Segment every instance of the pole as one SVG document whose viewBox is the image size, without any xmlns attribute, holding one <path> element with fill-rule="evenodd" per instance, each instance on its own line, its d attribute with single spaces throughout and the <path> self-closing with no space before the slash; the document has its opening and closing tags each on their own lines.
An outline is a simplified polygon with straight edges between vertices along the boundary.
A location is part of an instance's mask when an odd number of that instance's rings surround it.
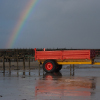
<svg viewBox="0 0 100 100">
<path fill-rule="evenodd" d="M 29 58 L 29 72 L 30 70 L 30 56 Z"/>
<path fill-rule="evenodd" d="M 18 69 L 18 54 L 17 56 L 17 71 Z"/>
<path fill-rule="evenodd" d="M 11 61 L 9 57 L 9 74 L 11 74 Z"/>
<path fill-rule="evenodd" d="M 3 55 L 3 73 L 5 73 L 5 59 Z"/>
<path fill-rule="evenodd" d="M 23 70 L 25 73 L 25 56 L 23 59 Z"/>
</svg>

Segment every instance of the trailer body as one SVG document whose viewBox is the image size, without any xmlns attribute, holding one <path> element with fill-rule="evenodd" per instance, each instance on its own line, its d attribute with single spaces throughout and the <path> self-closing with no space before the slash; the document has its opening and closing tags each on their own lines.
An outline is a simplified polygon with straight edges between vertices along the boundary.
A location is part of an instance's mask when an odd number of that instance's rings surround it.
<svg viewBox="0 0 100 100">
<path fill-rule="evenodd" d="M 96 55 L 95 50 L 65 50 L 51 51 L 36 51 L 36 47 L 34 50 L 35 50 L 35 60 L 38 60 L 40 62 L 44 62 L 46 60 L 54 60 L 59 62 L 63 61 L 61 62 L 67 61 L 65 62 L 72 61 L 89 61 L 95 57 Z"/>
</svg>

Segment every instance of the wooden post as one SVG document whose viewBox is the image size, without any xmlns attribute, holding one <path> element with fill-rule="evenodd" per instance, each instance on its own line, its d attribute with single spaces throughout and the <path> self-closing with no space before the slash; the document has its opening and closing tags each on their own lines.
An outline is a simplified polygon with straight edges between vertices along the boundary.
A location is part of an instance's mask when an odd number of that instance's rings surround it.
<svg viewBox="0 0 100 100">
<path fill-rule="evenodd" d="M 11 74 L 11 61 L 9 57 L 9 74 Z"/>
<path fill-rule="evenodd" d="M 3 73 L 3 77 L 5 77 L 5 73 Z"/>
<path fill-rule="evenodd" d="M 3 55 L 3 73 L 5 73 L 5 59 Z"/>
<path fill-rule="evenodd" d="M 29 77 L 30 75 L 30 70 L 29 72 Z"/>
<path fill-rule="evenodd" d="M 30 56 L 29 58 L 29 72 L 30 70 Z"/>
<path fill-rule="evenodd" d="M 25 73 L 25 56 L 23 59 L 23 69 Z"/>
<path fill-rule="evenodd" d="M 25 70 L 23 73 L 23 79 L 25 76 Z"/>
<path fill-rule="evenodd" d="M 17 77 L 19 77 L 19 71 L 17 69 Z"/>
<path fill-rule="evenodd" d="M 18 54 L 17 56 L 17 71 L 18 69 Z"/>
</svg>

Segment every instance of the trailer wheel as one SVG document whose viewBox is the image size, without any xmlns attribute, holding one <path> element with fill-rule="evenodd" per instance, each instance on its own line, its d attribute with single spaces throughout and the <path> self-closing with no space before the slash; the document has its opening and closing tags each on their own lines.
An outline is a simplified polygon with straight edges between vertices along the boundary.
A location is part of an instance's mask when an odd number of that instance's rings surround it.
<svg viewBox="0 0 100 100">
<path fill-rule="evenodd" d="M 43 69 L 45 72 L 49 72 L 50 73 L 54 72 L 56 68 L 56 64 L 55 61 L 51 60 L 46 60 L 43 64 Z"/>
<path fill-rule="evenodd" d="M 62 65 L 57 65 L 56 70 L 55 68 L 55 72 L 59 72 L 62 68 Z"/>
</svg>

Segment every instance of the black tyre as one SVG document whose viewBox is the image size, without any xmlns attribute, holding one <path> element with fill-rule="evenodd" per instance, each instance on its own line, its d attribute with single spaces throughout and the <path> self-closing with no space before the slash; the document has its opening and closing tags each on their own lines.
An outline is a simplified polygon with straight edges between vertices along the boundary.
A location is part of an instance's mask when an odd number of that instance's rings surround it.
<svg viewBox="0 0 100 100">
<path fill-rule="evenodd" d="M 43 70 L 46 72 L 50 73 L 54 72 L 56 68 L 56 64 L 55 61 L 51 60 L 46 60 L 43 64 Z"/>
<path fill-rule="evenodd" d="M 62 65 L 57 65 L 55 71 L 56 72 L 58 72 L 62 69 Z"/>
</svg>

